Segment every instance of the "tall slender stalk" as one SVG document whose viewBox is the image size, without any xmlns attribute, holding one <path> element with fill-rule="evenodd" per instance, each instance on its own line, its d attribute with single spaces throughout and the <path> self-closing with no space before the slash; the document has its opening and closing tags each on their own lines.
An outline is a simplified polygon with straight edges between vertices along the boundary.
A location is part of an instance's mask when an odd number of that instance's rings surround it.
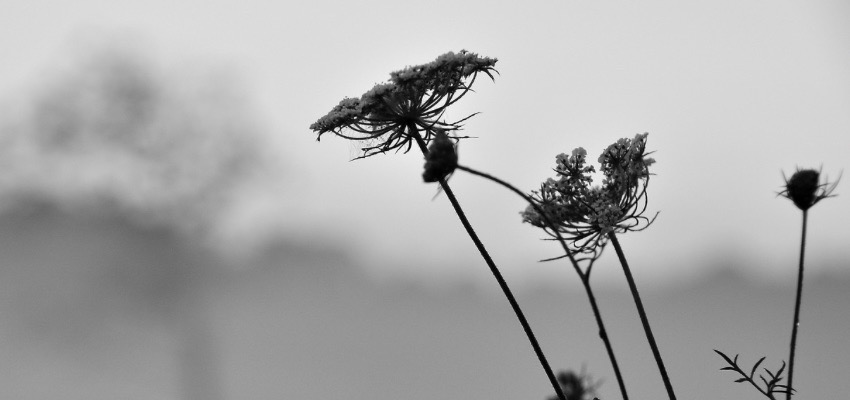
<svg viewBox="0 0 850 400">
<path fill-rule="evenodd" d="M 790 350 L 788 372 L 788 386 L 789 390 L 786 393 L 786 399 L 791 400 L 793 389 L 793 377 L 796 345 L 799 323 L 799 316 L 800 312 L 804 269 L 804 259 L 806 239 L 807 221 L 807 217 L 808 209 L 803 210 L 802 232 L 800 252 L 797 284 L 794 316 L 790 346 Z"/>
<path fill-rule="evenodd" d="M 574 268 L 580 277 L 590 302 L 597 325 L 599 329 L 599 335 L 604 344 L 613 368 L 622 395 L 624 400 L 629 400 L 623 379 L 606 330 L 589 281 L 590 276 L 589 271 L 586 273 L 582 270 L 569 248 L 565 240 L 547 215 L 532 198 L 507 182 L 486 173 L 481 172 L 465 166 L 458 165 L 457 168 L 472 174 L 492 181 L 510 190 L 521 197 L 537 211 L 545 221 L 555 235 Z"/>
<path fill-rule="evenodd" d="M 516 315 L 526 334 L 539 360 L 557 395 L 560 400 L 567 400 L 565 395 L 552 370 L 525 316 L 505 280 L 489 254 L 475 232 L 447 182 L 444 178 L 440 178 L 439 182 L 462 224 L 495 278 Z M 407 127 L 409 133 L 416 141 L 424 155 L 427 156 L 428 152 L 427 146 L 415 124 L 410 123 Z"/>
<path fill-rule="evenodd" d="M 670 400 L 676 399 L 672 386 L 657 345 L 637 288 L 620 244 L 614 232 L 608 232 L 608 236 L 613 244 L 621 264 L 640 317 L 641 322 L 663 381 Z"/>
</svg>

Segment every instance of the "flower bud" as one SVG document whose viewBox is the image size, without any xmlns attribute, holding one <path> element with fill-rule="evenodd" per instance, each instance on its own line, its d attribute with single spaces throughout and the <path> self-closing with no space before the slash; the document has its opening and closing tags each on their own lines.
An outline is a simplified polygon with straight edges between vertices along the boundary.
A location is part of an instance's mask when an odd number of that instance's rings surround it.
<svg viewBox="0 0 850 400">
<path fill-rule="evenodd" d="M 789 179 L 785 178 L 785 189 L 778 194 L 792 200 L 799 209 L 806 211 L 821 200 L 830 197 L 834 197 L 833 192 L 840 180 L 841 176 L 833 182 L 820 182 L 820 171 L 810 169 L 798 170 Z"/>
<path fill-rule="evenodd" d="M 811 169 L 806 169 L 795 172 L 786 182 L 786 189 L 785 196 L 793 201 L 796 206 L 802 210 L 806 210 L 812 206 L 817 200 L 817 194 L 819 187 L 819 172 Z"/>
<path fill-rule="evenodd" d="M 423 177 L 424 182 L 436 182 L 444 178 L 453 172 L 457 166 L 458 158 L 454 144 L 442 130 L 437 132 L 428 149 L 428 153 L 425 158 Z"/>
</svg>

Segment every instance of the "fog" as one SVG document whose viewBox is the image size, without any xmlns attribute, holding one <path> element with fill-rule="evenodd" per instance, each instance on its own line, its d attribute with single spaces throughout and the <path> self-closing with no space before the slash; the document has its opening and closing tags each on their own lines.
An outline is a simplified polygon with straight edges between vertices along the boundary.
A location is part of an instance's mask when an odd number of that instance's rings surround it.
<svg viewBox="0 0 850 400">
<path fill-rule="evenodd" d="M 18 399 L 160 399 L 439 398 L 546 399 L 552 391 L 509 307 L 442 194 L 421 181 L 422 155 L 398 153 L 351 161 L 358 149 L 344 139 L 327 134 L 320 143 L 307 127 L 345 97 L 358 96 L 396 70 L 462 48 L 499 59 L 495 81 L 480 79 L 472 92 L 450 109 L 452 119 L 482 112 L 467 122 L 459 160 L 531 191 L 552 174 L 556 154 L 583 146 L 592 161 L 608 143 L 646 131 L 655 160 L 648 212 L 660 214 L 651 227 L 621 237 L 679 398 L 758 398 L 755 389 L 736 383 L 712 349 L 741 354 L 745 366 L 767 355 L 765 365 L 775 370 L 787 356 L 800 234 L 800 211 L 780 195 L 784 177 L 798 167 L 819 168 L 834 182 L 850 160 L 850 55 L 850 8 L 841 2 L 736 2 L 690 5 L 650 2 L 640 5 L 544 3 L 501 5 L 472 1 L 447 4 L 315 2 L 303 5 L 127 3 L 11 2 L 0 16 L 0 350 L 4 357 L 0 395 Z M 584 370 L 601 383 L 599 397 L 612 400 L 620 395 L 578 278 L 565 261 L 537 262 L 560 254 L 540 230 L 520 223 L 523 200 L 489 183 L 458 171 L 450 181 L 470 219 L 514 290 L 555 370 Z M 810 210 L 806 278 L 795 384 L 803 398 L 841 398 L 848 362 L 848 198 L 842 181 L 833 196 Z M 665 395 L 615 255 L 609 249 L 595 266 L 593 284 L 632 398 L 661 398 Z"/>
<path fill-rule="evenodd" d="M 498 292 L 460 283 L 441 286 L 379 282 L 366 276 L 349 254 L 293 238 L 282 240 L 248 263 L 251 269 L 235 270 L 165 230 L 139 226 L 121 217 L 74 217 L 46 207 L 2 220 L 3 255 L 0 351 L 4 356 L 2 396 L 23 399 L 126 399 L 245 399 L 338 397 L 391 399 L 402 396 L 414 399 L 444 398 L 545 399 L 553 393 L 506 301 Z M 679 397 L 692 399 L 759 398 L 751 387 L 732 383 L 736 376 L 718 369 L 724 365 L 711 349 L 741 354 L 742 365 L 751 366 L 760 356 L 767 356 L 766 365 L 775 370 L 786 357 L 794 284 L 772 285 L 741 275 L 742 264 L 716 263 L 714 273 L 698 282 L 666 290 L 643 290 L 644 302 Z M 543 288 L 516 292 L 555 370 L 584 368 L 601 383 L 600 398 L 619 398 L 618 390 L 584 296 L 576 280 L 565 279 Z M 848 278 L 834 277 L 807 280 L 795 383 L 806 398 L 840 398 L 844 390 L 841 380 L 848 368 Z M 661 398 L 664 392 L 628 293 L 622 287 L 596 290 L 631 398 Z"/>
<path fill-rule="evenodd" d="M 475 137 L 461 143 L 460 161 L 531 191 L 550 175 L 555 155 L 582 146 L 592 158 L 614 140 L 649 131 L 648 146 L 656 160 L 649 212 L 661 212 L 652 229 L 623 238 L 627 251 L 651 282 L 676 282 L 701 273 L 697 259 L 731 253 L 769 268 L 756 274 L 793 280 L 793 271 L 773 267 L 795 257 L 799 214 L 775 193 L 781 190 L 782 176 L 798 167 L 820 168 L 833 179 L 845 168 L 849 145 L 850 67 L 850 32 L 844 21 L 850 12 L 843 2 L 736 2 L 690 5 L 653 2 L 644 5 L 564 4 L 495 5 L 474 1 L 456 4 L 447 16 L 435 5 L 408 16 L 408 5 L 355 5 L 328 1 L 289 7 L 257 3 L 184 5 L 153 1 L 139 7 L 120 2 L 12 3 L 5 12 L 0 51 L 8 56 L 0 68 L 4 121 L 15 120 L 62 71 L 84 68 L 85 56 L 107 47 L 135 54 L 157 74 L 172 75 L 165 87 L 192 80 L 200 87 L 212 80 L 235 91 L 227 102 L 240 106 L 266 139 L 246 139 L 269 153 L 263 174 L 248 173 L 260 182 L 237 191 L 244 202 L 229 213 L 226 231 L 234 249 L 247 249 L 282 231 L 310 232 L 354 249 L 358 261 L 374 274 L 392 278 L 481 280 L 475 268 L 452 268 L 455 259 L 477 264 L 478 256 L 465 238 L 444 198 L 431 201 L 437 189 L 420 182 L 422 158 L 414 154 L 395 154 L 352 162 L 351 142 L 331 137 L 318 143 L 307 127 L 346 96 L 358 96 L 406 65 L 428 62 L 444 52 L 465 49 L 499 59 L 495 83 L 484 80 L 445 117 L 454 119 L 481 112 L 466 123 L 466 134 Z M 454 185 L 473 222 L 503 268 L 517 270 L 521 281 L 549 281 L 535 262 L 556 252 L 537 230 L 519 224 L 522 200 L 474 177 L 456 173 Z M 828 266 L 848 257 L 842 223 L 847 220 L 848 197 L 842 195 L 821 204 L 812 217 L 812 260 Z M 441 252 L 421 243 L 439 235 L 458 239 L 439 242 Z M 383 39 L 368 50 L 358 48 L 366 37 Z M 599 273 L 600 282 L 618 278 L 615 267 L 610 274 Z M 411 257 L 428 264 L 429 268 L 412 267 Z M 400 223 L 414 228 L 398 234 Z M 206 104 L 220 111 L 232 106 Z"/>
</svg>

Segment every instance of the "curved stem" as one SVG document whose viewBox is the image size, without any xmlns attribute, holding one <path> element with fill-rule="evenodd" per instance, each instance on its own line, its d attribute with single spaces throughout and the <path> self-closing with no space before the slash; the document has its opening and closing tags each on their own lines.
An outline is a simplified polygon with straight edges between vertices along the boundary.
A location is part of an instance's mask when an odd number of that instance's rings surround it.
<svg viewBox="0 0 850 400">
<path fill-rule="evenodd" d="M 797 336 L 798 332 L 803 280 L 804 266 L 804 259 L 806 238 L 807 222 L 807 214 L 808 210 L 803 210 L 802 235 L 799 262 L 799 266 L 796 293 L 795 308 L 790 347 L 788 374 L 788 390 L 786 393 L 786 399 L 790 400 L 792 395 L 793 387 L 793 376 Z"/>
<path fill-rule="evenodd" d="M 615 233 L 612 231 L 607 234 L 613 244 L 621 264 L 640 317 L 646 336 L 657 364 L 670 400 L 675 400 L 676 398 L 670 381 L 653 334 L 637 288 L 626 259 Z"/>
<path fill-rule="evenodd" d="M 589 274 L 585 274 L 581 269 L 569 248 L 565 240 L 557 229 L 554 223 L 550 220 L 546 214 L 533 199 L 509 183 L 491 175 L 458 164 L 457 169 L 459 169 L 494 182 L 508 189 L 521 197 L 535 209 L 554 233 L 579 276 L 589 299 L 594 316 L 599 329 L 599 335 L 604 344 L 610 360 L 624 400 L 629 400 L 623 379 L 606 330 L 589 281 Z"/>
<path fill-rule="evenodd" d="M 469 222 L 446 180 L 442 177 L 439 181 L 442 188 L 452 205 L 462 224 L 484 260 L 488 266 L 510 304 L 525 332 L 548 378 L 560 400 L 567 400 L 565 395 L 552 370 L 525 316 L 505 280 L 477 235 Z M 426 157 L 429 152 L 425 143 L 414 124 L 409 124 L 408 127 L 409 134 L 414 137 L 423 153 Z"/>
</svg>

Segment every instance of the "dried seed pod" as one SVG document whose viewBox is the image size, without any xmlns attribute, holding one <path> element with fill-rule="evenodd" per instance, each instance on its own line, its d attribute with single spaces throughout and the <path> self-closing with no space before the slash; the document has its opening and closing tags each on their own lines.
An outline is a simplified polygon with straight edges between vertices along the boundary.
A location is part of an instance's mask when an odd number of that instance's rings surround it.
<svg viewBox="0 0 850 400">
<path fill-rule="evenodd" d="M 785 190 L 779 193 L 781 195 L 793 201 L 798 208 L 804 211 L 810 208 L 822 199 L 833 196 L 832 193 L 837 185 L 838 180 L 832 183 L 827 182 L 819 183 L 820 179 L 820 171 L 812 169 L 799 169 L 789 178 L 785 178 Z"/>
<path fill-rule="evenodd" d="M 442 131 L 437 131 L 434 140 L 431 142 L 424 166 L 423 178 L 424 182 L 436 182 L 454 172 L 457 166 L 458 158 L 454 144 L 450 138 Z"/>
</svg>

